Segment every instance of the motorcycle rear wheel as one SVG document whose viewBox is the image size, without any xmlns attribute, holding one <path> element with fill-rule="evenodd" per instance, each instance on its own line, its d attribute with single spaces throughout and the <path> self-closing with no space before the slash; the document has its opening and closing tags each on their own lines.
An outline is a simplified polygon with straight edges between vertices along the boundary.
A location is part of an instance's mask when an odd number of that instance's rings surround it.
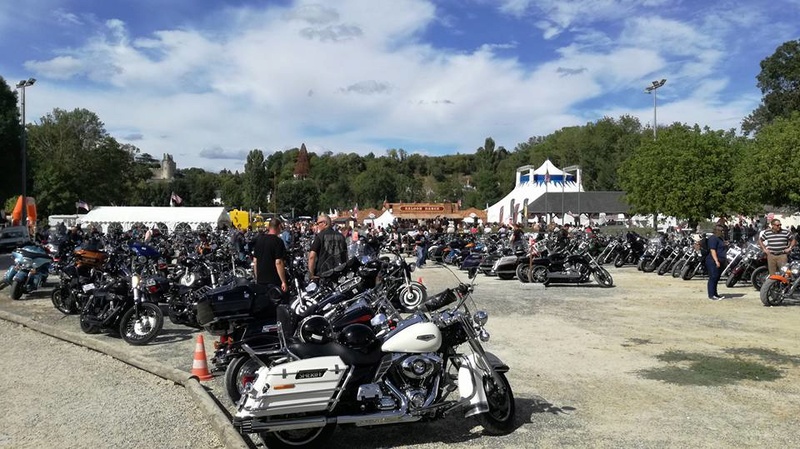
<svg viewBox="0 0 800 449">
<path fill-rule="evenodd" d="M 496 373 L 503 385 L 498 386 L 493 376 L 486 376 L 484 379 L 484 386 L 486 392 L 489 411 L 476 416 L 484 429 L 484 433 L 490 435 L 504 435 L 514 431 L 515 409 L 515 402 L 511 386 L 503 373 Z"/>
<path fill-rule="evenodd" d="M 85 333 L 90 334 L 96 334 L 100 332 L 100 327 L 95 325 L 89 324 L 86 317 L 82 313 L 79 320 L 81 330 Z"/>
<path fill-rule="evenodd" d="M 14 280 L 11 285 L 11 289 L 10 296 L 13 300 L 18 300 L 22 297 L 24 288 L 23 284 L 20 281 Z"/>
<path fill-rule="evenodd" d="M 67 289 L 55 288 L 51 294 L 51 300 L 55 308 L 62 313 L 66 315 L 74 314 L 77 311 L 75 307 L 74 302 L 69 300 L 68 291 L 64 291 Z"/>
<path fill-rule="evenodd" d="M 254 381 L 256 372 L 261 366 L 249 356 L 243 356 L 241 357 L 236 357 L 233 361 L 229 363 L 225 373 L 224 380 L 225 390 L 233 404 L 238 403 L 248 384 Z"/>
<path fill-rule="evenodd" d="M 593 273 L 593 277 L 596 282 L 600 286 L 604 288 L 609 288 L 614 286 L 612 275 L 606 270 L 604 268 L 598 267 Z"/>
<path fill-rule="evenodd" d="M 517 264 L 516 271 L 516 275 L 519 281 L 523 283 L 530 283 L 530 271 L 529 267 L 527 263 Z"/>
<path fill-rule="evenodd" d="M 760 291 L 760 297 L 761 301 L 764 306 L 775 306 L 779 305 L 783 302 L 784 298 L 783 290 L 784 286 L 781 282 L 773 279 L 766 279 Z"/>
<path fill-rule="evenodd" d="M 305 449 L 326 447 L 327 441 L 332 435 L 336 428 L 336 424 L 328 424 L 323 427 L 307 429 L 303 429 L 275 432 L 263 432 L 259 434 L 266 447 L 280 449 L 292 449 L 303 448 Z"/>
<path fill-rule="evenodd" d="M 163 327 L 163 314 L 157 305 L 149 302 L 144 302 L 139 305 L 139 317 L 136 316 L 136 308 L 132 307 L 127 310 L 120 320 L 119 329 L 119 333 L 121 337 L 126 343 L 137 346 L 147 344 L 156 337 Z"/>
</svg>

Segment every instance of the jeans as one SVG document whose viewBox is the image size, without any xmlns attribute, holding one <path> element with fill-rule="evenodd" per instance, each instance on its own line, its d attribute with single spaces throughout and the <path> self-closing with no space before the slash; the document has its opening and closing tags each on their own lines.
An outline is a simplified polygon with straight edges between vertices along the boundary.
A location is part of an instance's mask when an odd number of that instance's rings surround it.
<svg viewBox="0 0 800 449">
<path fill-rule="evenodd" d="M 719 296 L 717 290 L 717 285 L 721 276 L 722 266 L 718 267 L 711 256 L 707 256 L 705 261 L 709 276 L 707 287 L 708 298 Z"/>
<path fill-rule="evenodd" d="M 417 246 L 416 250 L 417 252 L 417 260 L 416 264 L 420 267 L 425 264 L 426 256 L 425 246 Z"/>
</svg>

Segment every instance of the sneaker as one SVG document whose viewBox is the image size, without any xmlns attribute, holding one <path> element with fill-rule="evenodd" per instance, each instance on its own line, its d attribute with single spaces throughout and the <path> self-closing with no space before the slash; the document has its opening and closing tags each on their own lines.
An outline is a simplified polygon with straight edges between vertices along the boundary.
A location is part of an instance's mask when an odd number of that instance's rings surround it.
<svg viewBox="0 0 800 449">
<path fill-rule="evenodd" d="M 718 301 L 723 299 L 723 297 L 719 296 L 713 296 L 708 298 L 713 301 Z"/>
</svg>

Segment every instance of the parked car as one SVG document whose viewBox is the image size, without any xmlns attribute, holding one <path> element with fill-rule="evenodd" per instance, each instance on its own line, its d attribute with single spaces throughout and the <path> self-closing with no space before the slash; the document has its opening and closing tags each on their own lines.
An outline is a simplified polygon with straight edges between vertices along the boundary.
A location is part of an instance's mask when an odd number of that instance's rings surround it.
<svg viewBox="0 0 800 449">
<path fill-rule="evenodd" d="M 25 226 L 9 226 L 11 227 L 0 228 L 0 250 L 14 249 L 23 245 L 31 241 L 28 231 Z"/>
</svg>

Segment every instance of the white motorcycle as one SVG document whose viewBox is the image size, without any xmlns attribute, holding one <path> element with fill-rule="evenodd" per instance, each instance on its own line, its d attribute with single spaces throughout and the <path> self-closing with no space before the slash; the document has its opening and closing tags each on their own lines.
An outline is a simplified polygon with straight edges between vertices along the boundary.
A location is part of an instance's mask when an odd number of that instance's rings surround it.
<svg viewBox="0 0 800 449">
<path fill-rule="evenodd" d="M 381 336 L 376 338 L 375 330 L 390 322 L 384 314 L 377 315 L 369 326 L 358 324 L 349 325 L 333 340 L 324 317 L 309 317 L 297 327 L 301 339 L 285 338 L 280 331 L 283 360 L 276 361 L 273 353 L 258 371 L 255 378 L 239 401 L 233 424 L 242 433 L 259 433 L 267 447 L 321 447 L 338 425 L 370 426 L 413 422 L 440 418 L 458 408 L 463 408 L 467 417 L 476 416 L 487 434 L 502 435 L 514 430 L 515 404 L 512 390 L 505 374 L 510 368 L 497 357 L 484 349 L 481 343 L 489 340 L 489 334 L 484 328 L 489 316 L 483 311 L 471 312 L 473 284 L 461 284 L 429 298 L 415 313 Z M 474 278 L 474 268 L 469 275 Z"/>
</svg>

